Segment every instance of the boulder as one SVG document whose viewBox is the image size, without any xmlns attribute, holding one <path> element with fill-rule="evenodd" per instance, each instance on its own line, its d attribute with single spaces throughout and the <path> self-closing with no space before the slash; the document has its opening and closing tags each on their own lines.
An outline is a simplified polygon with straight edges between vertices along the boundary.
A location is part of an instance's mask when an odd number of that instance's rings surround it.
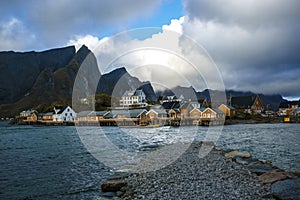
<svg viewBox="0 0 300 200">
<path fill-rule="evenodd" d="M 110 198 L 114 197 L 116 194 L 115 192 L 106 192 L 102 194 L 103 197 Z"/>
<path fill-rule="evenodd" d="M 101 188 L 102 192 L 115 192 L 120 191 L 122 187 L 126 187 L 127 185 L 127 184 L 124 180 L 120 179 L 109 179 L 107 180 L 101 184 Z"/>
<path fill-rule="evenodd" d="M 247 165 L 258 161 L 260 160 L 250 157 L 251 158 L 247 158 L 236 156 L 233 158 L 235 162 L 243 165 Z"/>
<path fill-rule="evenodd" d="M 225 153 L 225 157 L 229 157 L 232 158 L 237 156 L 239 157 L 246 158 L 250 158 L 251 156 L 251 154 L 247 152 L 234 151 L 230 151 L 232 152 Z"/>
<path fill-rule="evenodd" d="M 259 179 L 262 183 L 267 184 L 273 183 L 277 181 L 287 179 L 288 177 L 285 172 L 267 172 L 259 176 Z"/>
<path fill-rule="evenodd" d="M 275 183 L 271 185 L 271 191 L 274 197 L 279 199 L 286 200 L 299 200 L 300 198 L 300 178 L 296 178 L 298 179 L 288 179 L 280 181 L 278 181 Z"/>
<path fill-rule="evenodd" d="M 286 172 L 287 177 L 290 178 L 300 178 L 300 172 Z"/>
<path fill-rule="evenodd" d="M 256 162 L 256 163 L 248 165 L 247 168 L 249 171 L 258 175 L 262 175 L 263 173 L 270 172 L 279 172 L 284 170 L 279 169 L 276 167 L 269 164 L 258 162 Z"/>
</svg>

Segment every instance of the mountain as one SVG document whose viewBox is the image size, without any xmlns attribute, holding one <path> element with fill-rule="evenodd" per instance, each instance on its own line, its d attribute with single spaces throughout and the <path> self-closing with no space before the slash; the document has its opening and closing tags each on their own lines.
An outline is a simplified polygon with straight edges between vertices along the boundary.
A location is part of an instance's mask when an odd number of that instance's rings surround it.
<svg viewBox="0 0 300 200">
<path fill-rule="evenodd" d="M 206 90 L 196 92 L 194 88 L 192 87 L 184 87 L 178 86 L 176 87 L 171 89 L 167 89 L 163 91 L 159 91 L 157 92 L 157 96 L 161 96 L 176 95 L 178 98 L 181 94 L 182 95 L 184 96 L 185 100 L 196 100 L 205 99 L 209 102 L 211 102 L 211 97 L 214 97 L 215 101 L 218 101 L 219 98 L 221 101 L 224 95 L 223 92 L 217 90 L 205 89 Z M 258 95 L 260 98 L 262 102 L 265 109 L 277 111 L 279 107 L 280 103 L 280 102 L 287 101 L 283 99 L 281 95 L 277 94 L 271 95 L 258 94 L 251 92 L 246 92 L 230 90 L 226 90 L 225 93 L 226 102 L 229 102 L 231 97 L 238 96 L 254 96 Z M 216 106 L 220 104 L 220 102 L 215 102 Z"/>
<path fill-rule="evenodd" d="M 54 71 L 68 64 L 73 57 L 75 53 L 75 49 L 74 45 L 69 47 L 49 50 L 41 52 L 25 52 L 25 53 L 9 51 L 10 52 L 0 52 L 0 104 L 7 104 L 14 103 L 19 100 L 30 92 L 40 74 L 44 71 Z"/>
<path fill-rule="evenodd" d="M 118 97 L 122 96 L 126 90 L 131 90 L 141 89 L 146 95 L 146 99 L 152 101 L 156 101 L 158 96 L 176 95 L 178 98 L 182 95 L 187 100 L 196 100 L 205 99 L 210 102 L 212 96 L 216 98 L 222 95 L 221 91 L 207 89 L 202 91 L 197 91 L 192 87 L 182 87 L 180 86 L 155 93 L 150 82 L 142 82 L 137 78 L 130 75 L 125 68 L 119 68 L 105 74 L 100 74 L 98 67 L 97 60 L 93 53 L 85 46 L 82 46 L 76 53 L 74 45 L 67 47 L 49 50 L 41 52 L 15 52 L 11 51 L 5 52 L 0 52 L 0 117 L 14 116 L 24 109 L 29 109 L 38 107 L 45 104 L 50 104 L 54 102 L 61 102 L 70 103 L 74 99 L 79 100 L 96 93 L 110 95 Z M 271 95 L 257 94 L 250 92 L 243 92 L 227 90 L 226 95 L 227 102 L 233 96 L 241 96 L 258 95 L 261 99 L 264 106 L 267 109 L 277 110 L 280 102 L 284 101 L 281 95 Z"/>
<path fill-rule="evenodd" d="M 89 55 L 89 63 L 92 69 L 96 69 L 91 74 L 95 76 L 101 75 L 94 72 L 98 70 L 96 59 L 90 50 L 85 46 L 83 46 L 75 53 L 75 46 L 67 47 L 66 48 L 56 49 L 38 53 L 34 52 L 22 53 L 9 52 L 7 60 L 5 56 L 5 51 L 2 55 L 6 65 L 4 65 L 6 70 L 2 70 L 2 64 L 1 67 L 1 75 L 4 77 L 9 75 L 14 71 L 14 77 L 10 80 L 3 78 L 0 83 L 0 88 L 5 88 L 0 91 L 0 94 L 3 98 L 0 107 L 1 111 L 0 116 L 13 116 L 24 109 L 29 109 L 37 106 L 41 104 L 50 103 L 57 101 L 71 102 L 72 98 L 73 86 L 76 76 L 81 65 Z M 20 82 L 25 82 L 24 85 L 21 89 L 17 89 Z M 9 81 L 15 87 L 6 87 Z M 31 63 L 31 65 L 21 65 L 23 59 L 25 63 Z M 15 61 L 10 61 L 10 57 L 19 58 Z M 30 82 L 26 83 L 27 77 L 30 77 Z M 13 71 L 14 68 L 18 68 L 18 70 Z M 8 66 L 10 67 L 10 71 L 7 70 Z M 21 80 L 18 82 L 13 80 Z M 21 53 L 21 58 L 18 57 Z M 3 97 L 8 96 L 8 99 Z M 9 95 L 10 93 L 15 95 Z M 15 98 L 10 98 L 12 96 Z"/>
<path fill-rule="evenodd" d="M 98 95 L 99 94 L 103 93 L 112 96 L 121 97 L 125 92 L 127 90 L 132 90 L 141 89 L 145 93 L 147 101 L 148 100 L 153 101 L 157 100 L 157 98 L 152 86 L 149 82 L 142 82 L 137 78 L 130 75 L 124 67 L 121 67 L 101 76 L 98 86 L 97 91 Z"/>
</svg>

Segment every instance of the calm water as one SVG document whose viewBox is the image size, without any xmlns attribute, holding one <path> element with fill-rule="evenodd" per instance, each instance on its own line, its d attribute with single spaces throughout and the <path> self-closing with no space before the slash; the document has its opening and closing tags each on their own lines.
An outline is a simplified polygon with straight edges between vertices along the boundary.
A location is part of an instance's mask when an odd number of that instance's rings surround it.
<svg viewBox="0 0 300 200">
<path fill-rule="evenodd" d="M 183 127 L 177 128 L 129 128 L 107 127 L 102 128 L 92 127 L 87 127 L 82 131 L 77 132 L 75 127 L 44 127 L 22 126 L 10 126 L 0 123 L 0 199 L 92 199 L 100 194 L 100 183 L 114 173 L 111 165 L 107 166 L 101 163 L 107 163 L 107 158 L 117 161 L 117 165 L 122 165 L 124 160 L 114 156 L 120 151 L 109 149 L 112 144 L 119 149 L 132 155 L 144 152 L 145 147 L 152 147 L 156 145 L 167 144 L 176 142 L 193 140 L 192 133 L 196 134 L 196 140 L 204 140 L 208 128 Z M 235 149 L 249 151 L 254 157 L 265 160 L 272 160 L 274 164 L 284 169 L 294 171 L 300 171 L 300 124 L 262 124 L 258 125 L 243 125 L 225 126 L 216 144 Z M 94 158 L 89 152 L 106 159 L 101 162 Z M 92 148 L 91 144 L 102 148 Z"/>
</svg>

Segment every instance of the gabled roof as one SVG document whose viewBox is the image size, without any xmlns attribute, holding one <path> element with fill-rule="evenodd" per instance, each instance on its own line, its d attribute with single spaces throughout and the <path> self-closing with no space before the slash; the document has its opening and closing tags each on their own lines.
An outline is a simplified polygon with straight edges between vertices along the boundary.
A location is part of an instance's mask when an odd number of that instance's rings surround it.
<svg viewBox="0 0 300 200">
<path fill-rule="evenodd" d="M 177 96 L 173 95 L 171 96 L 164 96 L 162 100 L 166 100 L 173 101 L 178 100 Z"/>
<path fill-rule="evenodd" d="M 89 114 L 93 111 L 82 111 L 78 113 L 77 116 L 78 117 L 84 117 L 89 115 L 87 114 Z"/>
<path fill-rule="evenodd" d="M 198 108 L 193 105 L 198 104 L 200 108 L 201 104 L 197 101 L 192 101 L 190 102 L 186 102 L 182 104 L 181 104 L 180 108 L 182 109 L 186 109 L 190 106 L 193 108 Z"/>
<path fill-rule="evenodd" d="M 232 106 L 237 109 L 250 109 L 254 102 L 255 98 L 254 96 L 236 96 L 231 98 L 231 106 Z"/>
<path fill-rule="evenodd" d="M 180 103 L 178 101 L 175 101 L 171 102 L 163 102 L 162 107 L 165 109 L 173 109 L 174 108 L 175 109 L 180 108 Z"/>
<path fill-rule="evenodd" d="M 88 116 L 103 116 L 109 111 L 93 111 L 89 113 Z"/>
<path fill-rule="evenodd" d="M 171 109 L 167 109 L 166 112 L 169 113 L 170 111 L 174 111 L 175 113 L 179 113 L 181 111 L 177 108 L 173 108 Z"/>
<path fill-rule="evenodd" d="M 143 113 L 147 113 L 147 110 L 145 109 L 131 109 L 133 110 L 129 110 L 130 117 L 132 118 L 136 118 L 141 117 L 139 116 Z"/>
<path fill-rule="evenodd" d="M 167 114 L 166 111 L 167 110 L 162 109 L 150 109 L 147 113 L 147 114 L 152 111 L 158 114 L 164 114 L 162 115 Z"/>
<path fill-rule="evenodd" d="M 193 108 L 190 112 L 190 113 L 194 110 L 198 110 L 199 112 L 203 112 L 207 109 L 205 108 Z"/>
<path fill-rule="evenodd" d="M 212 109 L 218 114 L 226 114 L 224 112 L 219 109 Z"/>
<path fill-rule="evenodd" d="M 134 96 L 144 96 L 145 95 L 143 91 L 141 90 L 136 90 L 134 94 Z"/>
<path fill-rule="evenodd" d="M 23 115 L 27 114 L 25 115 L 30 115 L 34 113 L 39 113 L 35 110 L 25 110 L 20 113 L 21 114 L 25 114 Z"/>
<path fill-rule="evenodd" d="M 223 105 L 230 109 L 230 110 L 234 110 L 235 108 L 227 104 L 222 104 L 219 106 Z"/>
<path fill-rule="evenodd" d="M 144 96 L 145 95 L 143 91 L 141 90 L 134 90 L 136 91 L 130 90 L 126 90 L 124 94 L 123 93 L 124 98 L 126 96 Z"/>
<path fill-rule="evenodd" d="M 55 113 L 52 112 L 48 112 L 43 115 L 44 116 L 51 116 Z"/>
<path fill-rule="evenodd" d="M 68 106 L 57 106 L 59 107 L 54 107 L 55 110 L 57 110 L 57 114 L 61 114 Z"/>
<path fill-rule="evenodd" d="M 189 105 L 189 104 L 190 103 L 186 102 L 180 105 L 181 110 L 182 109 L 187 109 Z"/>
</svg>

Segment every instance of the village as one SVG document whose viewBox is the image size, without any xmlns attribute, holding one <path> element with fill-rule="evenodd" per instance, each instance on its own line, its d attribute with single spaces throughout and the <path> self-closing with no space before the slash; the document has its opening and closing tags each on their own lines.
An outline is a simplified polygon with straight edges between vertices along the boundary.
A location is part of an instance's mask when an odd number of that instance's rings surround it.
<svg viewBox="0 0 300 200">
<path fill-rule="evenodd" d="M 159 104 L 149 105 L 146 100 L 146 96 L 142 90 L 131 90 L 125 92 L 123 96 L 120 98 L 118 106 L 109 108 L 103 111 L 87 110 L 77 112 L 70 106 L 58 107 L 54 107 L 52 112 L 43 113 L 39 113 L 35 110 L 23 110 L 15 120 L 17 124 L 31 124 L 54 125 L 89 125 L 112 126 L 148 127 L 201 125 L 205 126 L 212 125 L 223 125 L 225 121 L 233 119 L 265 118 L 269 119 L 273 117 L 279 117 L 284 122 L 291 122 L 291 119 L 300 117 L 300 101 L 286 101 L 281 103 L 277 112 L 271 110 L 265 109 L 258 95 L 254 96 L 239 96 L 231 97 L 228 103 L 219 105 L 217 108 L 212 108 L 209 102 L 205 99 L 198 100 L 184 99 L 183 94 L 179 98 L 174 95 L 163 97 L 159 102 Z M 86 103 L 85 98 L 82 103 Z"/>
</svg>

